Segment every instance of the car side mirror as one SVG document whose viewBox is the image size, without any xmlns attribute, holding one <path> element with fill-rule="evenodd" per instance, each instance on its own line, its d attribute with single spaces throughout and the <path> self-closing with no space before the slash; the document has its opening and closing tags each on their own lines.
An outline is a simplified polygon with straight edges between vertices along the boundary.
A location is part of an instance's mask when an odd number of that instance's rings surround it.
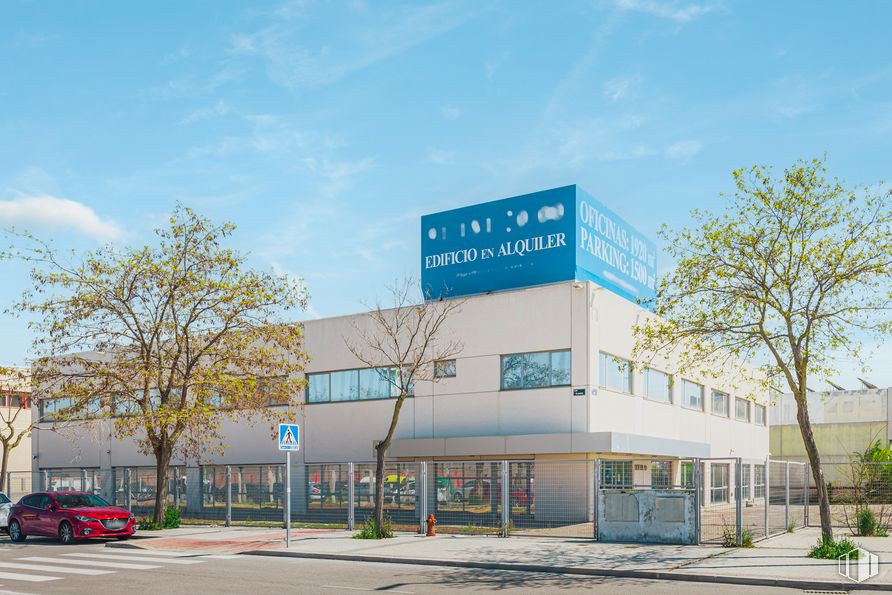
<svg viewBox="0 0 892 595">
<path fill-rule="evenodd" d="M 57 508 L 52 504 L 49 504 L 46 506 L 46 510 L 49 511 L 53 511 Z"/>
</svg>

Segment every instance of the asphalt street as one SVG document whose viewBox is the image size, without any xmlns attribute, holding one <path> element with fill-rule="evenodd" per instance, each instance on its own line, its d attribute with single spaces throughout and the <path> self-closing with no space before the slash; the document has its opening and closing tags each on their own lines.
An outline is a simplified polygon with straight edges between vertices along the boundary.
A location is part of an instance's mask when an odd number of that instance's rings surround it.
<svg viewBox="0 0 892 595">
<path fill-rule="evenodd" d="M 194 595 L 206 593 L 249 593 L 259 595 L 275 595 L 287 593 L 354 594 L 364 592 L 378 592 L 403 594 L 446 593 L 465 591 L 511 593 L 560 593 L 577 592 L 629 594 L 643 592 L 692 595 L 722 593 L 801 593 L 795 590 L 663 581 L 649 581 L 550 574 L 408 565 L 296 559 L 240 555 L 204 555 L 111 548 L 105 548 L 103 542 L 89 542 L 63 546 L 47 539 L 30 538 L 23 544 L 12 544 L 5 536 L 0 542 L 0 593 L 52 594 L 57 593 L 126 593 L 130 595 L 180 593 Z"/>
</svg>

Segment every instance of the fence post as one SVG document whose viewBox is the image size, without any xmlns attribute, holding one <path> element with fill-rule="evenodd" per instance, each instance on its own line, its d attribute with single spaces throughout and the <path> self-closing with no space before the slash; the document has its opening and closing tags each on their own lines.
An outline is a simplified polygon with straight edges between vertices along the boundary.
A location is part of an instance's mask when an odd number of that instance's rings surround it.
<svg viewBox="0 0 892 595">
<path fill-rule="evenodd" d="M 426 520 L 429 513 L 428 506 L 429 491 L 428 480 L 428 469 L 426 460 L 419 463 L 419 476 L 416 480 L 416 497 L 421 499 L 417 500 L 419 509 L 419 533 L 423 535 L 426 533 Z"/>
<path fill-rule="evenodd" d="M 49 478 L 49 472 L 46 470 L 44 470 L 43 475 L 43 488 L 42 486 L 43 491 L 50 491 Z"/>
<path fill-rule="evenodd" d="M 767 538 L 770 534 L 770 524 L 769 520 L 770 506 L 770 455 L 767 455 L 765 461 L 763 477 L 764 475 L 764 496 L 763 494 L 765 514 L 764 515 L 764 521 L 765 529 L 764 536 Z"/>
<path fill-rule="evenodd" d="M 126 506 L 128 511 L 132 512 L 132 470 L 129 466 L 125 470 L 125 475 L 126 491 L 125 489 Z"/>
<path fill-rule="evenodd" d="M 501 462 L 501 476 L 500 481 L 501 493 L 501 517 L 502 537 L 509 537 L 510 507 L 510 488 L 509 463 L 506 459 Z"/>
<path fill-rule="evenodd" d="M 80 472 L 80 483 L 81 491 L 88 491 L 86 485 L 86 468 L 81 467 Z"/>
<path fill-rule="evenodd" d="M 231 466 L 226 464 L 225 471 L 225 477 L 226 483 L 225 488 L 226 492 L 225 513 L 225 526 L 230 528 L 232 520 L 232 487 Z"/>
<path fill-rule="evenodd" d="M 790 525 L 790 477 L 789 468 L 790 462 L 786 460 L 785 465 L 785 530 L 789 529 Z"/>
<path fill-rule="evenodd" d="M 738 546 L 742 545 L 743 520 L 742 513 L 742 486 L 743 470 L 741 457 L 737 457 L 735 461 L 735 504 L 736 526 L 736 541 Z"/>
<path fill-rule="evenodd" d="M 173 467 L 174 491 L 173 495 L 174 497 L 174 504 L 175 508 L 180 509 L 179 478 L 179 467 Z"/>
<path fill-rule="evenodd" d="M 695 457 L 692 462 L 692 478 L 694 486 L 695 511 L 696 545 L 700 545 L 701 541 L 701 484 L 702 476 L 701 478 L 700 459 Z"/>
<path fill-rule="evenodd" d="M 598 530 L 599 497 L 601 486 L 600 487 L 601 473 L 601 459 L 599 458 L 594 460 L 594 490 L 593 513 L 593 536 L 596 541 L 599 537 Z"/>
<path fill-rule="evenodd" d="M 804 480 L 804 506 L 803 527 L 809 527 L 809 491 L 810 486 L 809 471 L 809 463 L 805 461 L 804 470 L 805 475 Z"/>
<path fill-rule="evenodd" d="M 348 501 L 347 522 L 347 530 L 352 532 L 355 528 L 355 464 L 352 462 L 348 462 L 348 469 L 347 496 Z"/>
</svg>

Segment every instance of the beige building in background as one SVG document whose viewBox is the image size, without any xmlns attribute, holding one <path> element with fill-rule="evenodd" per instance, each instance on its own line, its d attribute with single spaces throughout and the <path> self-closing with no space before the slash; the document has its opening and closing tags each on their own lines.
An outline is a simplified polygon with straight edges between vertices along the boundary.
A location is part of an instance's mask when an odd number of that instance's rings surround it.
<svg viewBox="0 0 892 595">
<path fill-rule="evenodd" d="M 807 403 L 813 431 L 827 481 L 833 482 L 845 478 L 846 470 L 855 453 L 863 452 L 877 441 L 889 446 L 892 437 L 889 420 L 892 389 L 886 388 L 821 392 L 809 393 Z M 808 461 L 796 416 L 797 410 L 792 394 L 784 394 L 772 404 L 770 412 L 770 450 L 772 458 L 794 461 Z"/>
<path fill-rule="evenodd" d="M 9 432 L 7 423 L 12 422 L 14 435 L 26 430 L 32 425 L 32 413 L 30 400 L 31 386 L 27 376 L 28 370 L 21 370 L 23 377 L 11 376 L 0 376 L 0 426 L 5 434 Z M 31 481 L 31 438 L 30 433 L 23 437 L 21 442 L 10 454 L 7 471 L 11 475 L 6 479 L 11 479 L 14 491 L 16 482 L 29 485 Z M 7 482 L 7 492 L 11 488 Z"/>
</svg>

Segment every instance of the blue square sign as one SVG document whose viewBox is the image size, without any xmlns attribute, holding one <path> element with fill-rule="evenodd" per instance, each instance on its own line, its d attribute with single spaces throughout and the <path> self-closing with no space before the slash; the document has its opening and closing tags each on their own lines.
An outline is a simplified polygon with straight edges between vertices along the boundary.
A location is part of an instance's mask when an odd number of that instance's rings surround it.
<svg viewBox="0 0 892 595">
<path fill-rule="evenodd" d="M 296 424 L 279 424 L 279 451 L 299 451 L 299 426 Z"/>
</svg>

